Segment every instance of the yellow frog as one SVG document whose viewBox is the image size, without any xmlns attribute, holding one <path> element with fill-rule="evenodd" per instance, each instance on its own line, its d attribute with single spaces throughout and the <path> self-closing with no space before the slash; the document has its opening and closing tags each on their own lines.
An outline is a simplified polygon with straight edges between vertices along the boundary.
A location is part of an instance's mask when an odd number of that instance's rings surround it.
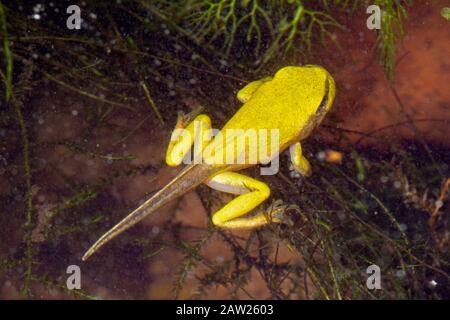
<svg viewBox="0 0 450 320">
<path fill-rule="evenodd" d="M 314 65 L 290 66 L 280 69 L 274 76 L 251 82 L 238 92 L 237 97 L 243 104 L 217 135 L 212 135 L 210 118 L 202 113 L 189 123 L 183 117 L 179 119 L 167 151 L 166 162 L 170 167 L 180 165 L 194 144 L 194 155 L 201 156 L 200 160 L 188 165 L 168 184 L 96 241 L 81 259 L 86 260 L 103 245 L 167 203 L 203 183 L 217 190 L 239 195 L 211 216 L 213 224 L 222 228 L 255 228 L 271 222 L 281 222 L 275 215 L 262 212 L 252 216 L 247 215 L 270 196 L 270 189 L 265 183 L 235 172 L 249 166 L 268 163 L 289 147 L 293 166 L 301 175 L 309 175 L 311 171 L 310 164 L 302 154 L 300 141 L 306 138 L 321 121 L 331 108 L 335 95 L 335 83 L 332 77 L 324 68 Z M 240 134 L 227 135 L 228 132 Z M 257 144 L 250 143 L 256 139 Z M 267 134 L 274 131 L 275 135 Z"/>
</svg>

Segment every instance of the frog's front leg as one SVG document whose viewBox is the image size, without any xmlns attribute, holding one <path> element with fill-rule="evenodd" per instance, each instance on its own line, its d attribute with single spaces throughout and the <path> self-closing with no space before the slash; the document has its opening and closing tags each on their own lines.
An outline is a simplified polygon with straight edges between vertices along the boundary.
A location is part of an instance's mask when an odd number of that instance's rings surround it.
<svg viewBox="0 0 450 320">
<path fill-rule="evenodd" d="M 250 99 L 253 94 L 260 86 L 266 82 L 270 81 L 273 77 L 268 77 L 248 83 L 245 87 L 238 91 L 237 96 L 238 100 L 243 103 L 245 103 Z"/>
<path fill-rule="evenodd" d="M 303 176 L 309 176 L 311 173 L 311 166 L 308 160 L 303 156 L 301 144 L 302 143 L 298 142 L 290 146 L 290 153 L 291 159 L 294 169 L 298 172 Z"/>
<path fill-rule="evenodd" d="M 270 193 L 270 189 L 266 184 L 262 182 L 244 175 L 233 172 L 224 172 L 216 175 L 206 182 L 207 185 L 214 189 L 228 193 L 240 195 L 213 214 L 212 219 L 213 224 L 219 227 L 226 228 L 252 228 L 264 225 L 273 221 L 278 223 L 277 219 L 270 217 L 263 213 L 259 213 L 250 217 L 241 217 L 251 211 L 269 197 Z"/>
<path fill-rule="evenodd" d="M 206 114 L 201 114 L 195 117 L 193 121 L 189 122 L 189 115 L 185 116 L 180 113 L 178 116 L 178 120 L 170 140 L 166 155 L 166 163 L 170 166 L 177 166 L 181 164 L 185 155 L 190 151 L 193 144 L 194 144 L 194 154 L 200 154 L 212 138 L 211 119 Z"/>
</svg>

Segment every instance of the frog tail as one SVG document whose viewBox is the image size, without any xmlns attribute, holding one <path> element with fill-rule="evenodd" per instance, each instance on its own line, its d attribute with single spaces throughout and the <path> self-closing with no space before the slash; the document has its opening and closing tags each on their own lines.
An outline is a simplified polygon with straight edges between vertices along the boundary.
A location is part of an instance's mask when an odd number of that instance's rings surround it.
<svg viewBox="0 0 450 320">
<path fill-rule="evenodd" d="M 219 171 L 217 170 L 219 169 L 208 166 L 196 164 L 192 164 L 183 169 L 172 181 L 146 201 L 117 224 L 98 239 L 86 252 L 82 258 L 84 262 L 86 260 L 108 242 L 152 213 L 172 200 L 184 194 L 197 186 L 206 180 L 210 176 Z"/>
</svg>

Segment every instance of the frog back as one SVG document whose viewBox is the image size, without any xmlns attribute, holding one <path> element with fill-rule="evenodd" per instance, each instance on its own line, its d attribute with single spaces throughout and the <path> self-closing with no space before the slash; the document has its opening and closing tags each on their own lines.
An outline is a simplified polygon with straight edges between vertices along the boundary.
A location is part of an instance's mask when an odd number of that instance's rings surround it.
<svg viewBox="0 0 450 320">
<path fill-rule="evenodd" d="M 326 74 L 315 68 L 297 67 L 285 67 L 277 72 L 272 80 L 265 82 L 255 91 L 251 97 L 224 126 L 221 131 L 213 140 L 210 148 L 216 148 L 216 155 L 220 159 L 226 158 L 226 148 L 230 148 L 236 154 L 241 154 L 244 150 L 234 137 L 244 134 L 245 152 L 246 160 L 251 162 L 256 155 L 258 163 L 263 163 L 274 156 L 281 152 L 292 143 L 306 137 L 315 125 L 315 112 L 324 99 L 325 91 Z M 252 146 L 251 142 L 252 138 L 257 140 Z M 222 149 L 220 145 L 227 146 Z M 278 140 L 277 144 L 274 139 Z M 253 156 L 253 159 L 248 158 Z"/>
</svg>

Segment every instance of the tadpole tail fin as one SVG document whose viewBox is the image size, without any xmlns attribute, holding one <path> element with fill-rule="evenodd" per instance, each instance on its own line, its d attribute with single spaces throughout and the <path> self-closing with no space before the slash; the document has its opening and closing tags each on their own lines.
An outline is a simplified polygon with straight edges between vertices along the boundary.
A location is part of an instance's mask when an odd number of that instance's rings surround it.
<svg viewBox="0 0 450 320">
<path fill-rule="evenodd" d="M 199 185 L 217 170 L 208 166 L 192 164 L 188 166 L 184 169 L 169 183 L 127 216 L 112 228 L 100 237 L 86 252 L 82 258 L 83 262 L 87 259 L 96 252 L 108 242 L 152 213 L 172 200 L 180 196 Z"/>
</svg>

